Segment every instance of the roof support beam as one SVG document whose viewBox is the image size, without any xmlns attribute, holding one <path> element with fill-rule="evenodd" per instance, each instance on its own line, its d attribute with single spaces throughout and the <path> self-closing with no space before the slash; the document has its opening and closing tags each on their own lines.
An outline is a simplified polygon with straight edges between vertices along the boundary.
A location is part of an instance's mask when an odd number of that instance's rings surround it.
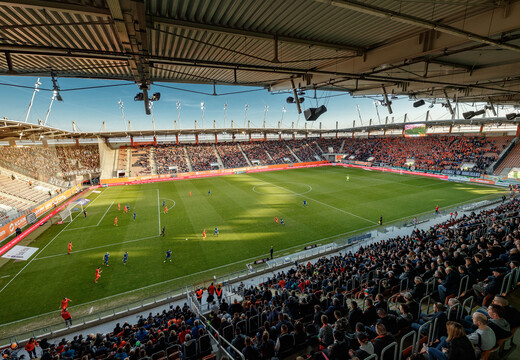
<svg viewBox="0 0 520 360">
<path fill-rule="evenodd" d="M 486 81 L 490 81 L 495 79 L 499 79 L 520 76 L 520 63 L 509 64 L 477 69 L 471 72 L 467 72 L 451 75 L 446 75 L 427 78 L 422 80 L 426 82 L 419 82 L 414 79 L 406 80 L 402 79 L 403 82 L 411 82 L 406 88 L 406 91 L 402 92 L 402 87 L 398 85 L 391 86 L 387 86 L 387 91 L 392 94 L 415 93 L 429 88 L 427 81 L 431 84 L 437 83 L 448 87 L 459 88 L 469 87 L 490 89 L 491 87 L 486 84 Z M 374 93 L 374 90 L 368 89 L 364 89 L 352 92 L 355 95 L 369 95 Z M 495 87 L 496 91 L 499 91 L 496 85 Z"/>
<path fill-rule="evenodd" d="M 335 81 L 338 83 L 349 80 L 356 79 L 378 83 L 377 89 L 381 89 L 381 84 L 389 83 L 386 86 L 388 93 L 395 93 L 387 89 L 394 88 L 393 84 L 414 83 L 420 88 L 426 88 L 433 85 L 437 86 L 460 87 L 460 83 L 452 81 L 452 77 L 423 78 L 413 79 L 392 76 L 374 75 L 366 75 L 347 72 L 343 72 L 323 70 L 306 70 L 283 67 L 252 65 L 247 65 L 236 63 L 230 63 L 207 61 L 154 57 L 150 59 L 151 64 L 158 63 L 182 66 L 223 69 L 251 71 L 260 72 L 286 74 L 303 76 L 309 74 L 313 75 L 313 80 L 316 76 L 321 75 L 329 80 L 323 82 L 323 87 L 330 83 L 330 77 L 333 76 L 337 79 L 343 77 L 343 81 Z M 479 84 L 464 85 L 469 87 L 489 89 L 490 88 Z M 514 72 L 520 71 L 520 67 L 513 71 Z M 374 91 L 370 92 L 373 96 Z M 464 76 L 470 73 L 465 73 Z"/>
<path fill-rule="evenodd" d="M 512 44 L 505 44 L 489 37 L 463 30 L 459 28 L 424 19 L 410 15 L 401 14 L 401 13 L 384 8 L 371 5 L 353 0 L 315 0 L 315 1 L 371 15 L 382 18 L 388 19 L 402 23 L 416 26 L 463 38 L 467 40 L 479 42 L 513 51 L 520 52 L 520 47 Z"/>
<path fill-rule="evenodd" d="M 68 11 L 80 14 L 99 16 L 104 16 L 102 17 L 110 16 L 110 12 L 108 9 L 85 5 L 79 4 L 74 4 L 66 2 L 60 1 L 32 0 L 20 0 L 10 1 L 0 0 L 0 6 L 9 6 L 21 8 L 46 9 L 49 10 L 61 10 Z"/>
<path fill-rule="evenodd" d="M 310 45 L 339 50 L 345 50 L 354 52 L 358 55 L 362 55 L 365 51 L 365 49 L 361 47 L 353 46 L 346 44 L 341 44 L 333 43 L 317 40 L 307 39 L 285 36 L 277 34 L 265 33 L 243 29 L 239 29 L 218 25 L 214 25 L 191 22 L 191 21 L 173 19 L 162 17 L 148 16 L 149 22 L 152 24 L 157 24 L 180 28 L 195 30 L 199 30 L 237 36 L 268 40 L 305 45 Z"/>
<path fill-rule="evenodd" d="M 146 29 L 146 22 L 145 11 L 143 2 L 136 2 L 129 0 L 111 0 L 107 2 L 113 19 L 120 38 L 121 44 L 127 53 L 130 53 L 129 64 L 135 81 L 139 86 L 145 96 L 144 101 L 146 114 L 150 115 L 149 101 L 147 95 L 147 91 L 150 85 L 150 74 L 148 62 L 148 49 Z"/>
<path fill-rule="evenodd" d="M 425 33 L 421 32 L 404 39 L 375 48 L 367 51 L 364 57 L 358 57 L 343 61 L 331 66 L 322 67 L 318 70 L 357 73 L 357 74 L 378 72 L 402 66 L 409 62 L 414 63 L 414 59 L 420 58 L 424 59 L 431 56 L 437 57 L 446 53 L 457 52 L 458 47 L 466 45 L 483 46 L 483 43 L 476 44 L 465 38 L 444 33 L 436 32 L 436 36 L 430 41 L 426 49 L 423 42 L 430 38 Z M 470 32 L 490 36 L 506 34 L 519 28 L 520 10 L 520 2 L 516 2 L 511 5 L 508 17 L 493 16 L 493 10 L 489 11 L 450 23 L 449 26 L 456 28 L 463 28 Z M 290 90 L 290 82 L 284 81 L 272 86 L 274 90 Z M 314 76 L 312 82 L 323 83 L 330 80 L 330 76 Z M 506 36 L 504 42 L 515 38 Z"/>
</svg>

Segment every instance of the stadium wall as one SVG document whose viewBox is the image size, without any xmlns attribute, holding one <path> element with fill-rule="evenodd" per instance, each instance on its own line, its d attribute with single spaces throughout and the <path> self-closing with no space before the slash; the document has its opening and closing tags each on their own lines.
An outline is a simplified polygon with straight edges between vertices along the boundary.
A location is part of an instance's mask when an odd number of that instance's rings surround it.
<svg viewBox="0 0 520 360">
<path fill-rule="evenodd" d="M 46 212 L 55 206 L 81 190 L 81 185 L 77 185 L 72 188 L 65 191 L 59 194 L 53 198 L 31 210 L 37 217 L 39 217 Z M 26 214 L 4 225 L 0 229 L 0 242 L 15 233 L 17 228 L 21 228 L 27 225 Z M 25 231 L 23 234 L 17 237 L 12 240 L 7 244 L 0 248 L 0 256 L 4 253 L 26 236 Z M 17 239 L 17 241 L 8 248 L 4 249 L 6 246 Z M 62 205 L 56 210 L 51 214 L 54 214 L 57 210 L 62 208 L 65 205 Z M 35 225 L 40 223 L 40 219 Z M 72 200 L 66 203 L 69 204 Z M 23 235 L 21 239 L 20 237 Z"/>
</svg>

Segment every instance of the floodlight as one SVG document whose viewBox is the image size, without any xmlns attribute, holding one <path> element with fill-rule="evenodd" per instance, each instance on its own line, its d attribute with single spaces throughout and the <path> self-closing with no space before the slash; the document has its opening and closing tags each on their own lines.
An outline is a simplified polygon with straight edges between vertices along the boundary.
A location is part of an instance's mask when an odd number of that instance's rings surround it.
<svg viewBox="0 0 520 360">
<path fill-rule="evenodd" d="M 134 98 L 134 101 L 144 101 L 144 96 L 142 92 L 138 93 L 137 93 Z"/>
<path fill-rule="evenodd" d="M 413 107 L 415 108 L 425 105 L 425 101 L 422 99 L 420 100 L 419 100 L 413 103 Z"/>
<path fill-rule="evenodd" d="M 295 101 L 295 99 L 293 97 L 289 96 L 288 98 L 287 96 L 286 102 L 289 103 L 294 103 Z"/>
<path fill-rule="evenodd" d="M 463 115 L 464 119 L 470 119 L 474 117 L 475 116 L 475 112 L 473 111 L 467 111 L 469 112 L 464 112 Z"/>
<path fill-rule="evenodd" d="M 158 92 L 153 94 L 151 99 L 149 100 L 154 101 L 159 101 L 161 96 L 162 95 Z"/>
<path fill-rule="evenodd" d="M 304 115 L 306 120 L 309 121 L 313 121 L 317 120 L 318 117 L 327 111 L 327 108 L 323 105 L 319 106 L 321 107 L 315 108 L 309 108 L 304 111 Z"/>
<path fill-rule="evenodd" d="M 508 113 L 510 114 L 506 114 L 506 119 L 509 120 L 514 120 L 517 116 L 518 118 L 519 114 L 513 113 Z"/>
</svg>

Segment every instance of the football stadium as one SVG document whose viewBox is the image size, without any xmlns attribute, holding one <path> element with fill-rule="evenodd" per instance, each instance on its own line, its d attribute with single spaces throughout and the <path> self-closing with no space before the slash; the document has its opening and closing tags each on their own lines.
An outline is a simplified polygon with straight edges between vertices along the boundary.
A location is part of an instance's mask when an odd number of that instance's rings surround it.
<svg viewBox="0 0 520 360">
<path fill-rule="evenodd" d="M 510 0 L 351 0 L 10 0 L 0 2 L 0 350 L 4 359 L 227 360 L 293 359 L 326 360 L 478 360 L 519 358 L 520 272 L 520 1 Z"/>
</svg>

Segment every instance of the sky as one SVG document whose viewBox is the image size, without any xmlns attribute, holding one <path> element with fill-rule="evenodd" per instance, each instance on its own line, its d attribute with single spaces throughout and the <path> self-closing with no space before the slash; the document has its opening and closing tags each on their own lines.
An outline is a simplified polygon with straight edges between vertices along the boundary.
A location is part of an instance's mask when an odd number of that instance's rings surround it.
<svg viewBox="0 0 520 360">
<path fill-rule="evenodd" d="M 251 120 L 251 127 L 262 127 L 265 114 L 267 127 L 278 127 L 278 121 L 282 121 L 282 127 L 290 127 L 293 121 L 296 128 L 303 128 L 306 122 L 303 113 L 298 115 L 296 105 L 285 103 L 289 93 L 273 94 L 264 89 L 235 86 L 216 86 L 216 93 L 221 94 L 236 92 L 242 93 L 213 96 L 213 85 L 161 83 L 151 85 L 150 95 L 157 92 L 161 94 L 161 99 L 153 104 L 153 117 L 156 129 L 172 129 L 178 117 L 177 102 L 180 102 L 180 121 L 176 127 L 183 129 L 194 128 L 194 121 L 197 120 L 198 127 L 212 128 L 215 119 L 217 127 L 230 127 L 233 119 L 235 127 L 247 127 L 247 120 Z M 71 131 L 74 120 L 79 131 L 102 131 L 102 124 L 105 120 L 107 130 L 124 130 L 129 120 L 132 124 L 132 130 L 152 129 L 152 116 L 145 114 L 143 102 L 134 102 L 134 96 L 140 91 L 135 83 L 107 80 L 58 78 L 62 102 L 54 101 L 46 125 Z M 308 121 L 308 128 L 319 128 L 320 121 L 323 128 L 334 129 L 337 121 L 339 128 L 351 127 L 354 121 L 360 127 L 358 105 L 363 125 L 368 125 L 370 118 L 375 124 L 379 121 L 373 99 L 382 100 L 382 96 L 371 98 L 355 98 L 346 93 L 323 91 L 317 91 L 318 100 L 312 99 L 314 92 L 308 91 L 302 108 L 326 105 L 328 110 L 316 121 Z M 6 117 L 11 120 L 24 121 L 37 77 L 2 76 L 0 80 L 0 118 Z M 389 115 L 386 107 L 378 106 L 379 117 L 384 124 L 385 116 L 394 117 L 396 122 L 402 122 L 405 114 L 408 114 L 408 121 L 423 121 L 429 109 L 432 119 L 450 119 L 448 111 L 439 104 L 430 109 L 427 104 L 418 108 L 413 108 L 413 101 L 405 97 L 392 100 L 393 114 Z M 41 78 L 40 91 L 36 93 L 31 111 L 28 119 L 28 123 L 38 123 L 38 118 L 44 122 L 53 93 L 42 89 L 52 89 L 52 82 L 50 78 Z M 476 109 L 468 105 L 461 105 L 460 112 Z M 80 88 L 104 86 L 119 85 L 92 89 L 73 90 Z M 224 106 L 227 102 L 227 122 L 224 123 Z M 119 100 L 123 102 L 125 122 L 123 120 Z M 202 119 L 201 102 L 205 102 L 204 119 Z M 246 121 L 246 104 L 248 105 Z M 265 113 L 265 105 L 269 110 Z M 285 105 L 286 113 L 282 112 Z"/>
</svg>

